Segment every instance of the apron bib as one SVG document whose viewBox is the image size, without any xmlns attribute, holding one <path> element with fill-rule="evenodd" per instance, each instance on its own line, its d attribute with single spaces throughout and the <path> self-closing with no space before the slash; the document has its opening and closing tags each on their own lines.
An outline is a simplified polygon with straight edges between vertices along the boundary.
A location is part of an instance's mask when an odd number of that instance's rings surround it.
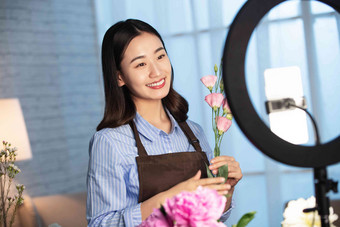
<svg viewBox="0 0 340 227">
<path fill-rule="evenodd" d="M 195 148 L 196 152 L 180 152 L 158 155 L 148 155 L 144 147 L 141 142 L 137 129 L 133 121 L 131 121 L 130 125 L 133 131 L 135 138 L 139 155 L 136 159 L 139 179 L 139 203 L 142 202 L 159 193 L 169 189 L 174 186 L 194 176 L 198 170 L 201 170 L 201 178 L 207 178 L 206 163 L 209 167 L 209 162 L 205 152 L 203 152 L 199 144 L 199 141 L 185 121 L 178 124 L 194 148 Z"/>
</svg>

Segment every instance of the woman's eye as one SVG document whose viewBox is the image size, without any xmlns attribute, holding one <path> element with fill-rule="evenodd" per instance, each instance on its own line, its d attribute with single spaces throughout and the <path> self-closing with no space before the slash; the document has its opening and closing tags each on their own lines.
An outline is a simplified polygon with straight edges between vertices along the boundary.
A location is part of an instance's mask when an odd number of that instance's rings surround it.
<svg viewBox="0 0 340 227">
<path fill-rule="evenodd" d="M 145 63 L 141 63 L 137 65 L 136 68 L 141 67 L 145 65 Z"/>
<path fill-rule="evenodd" d="M 158 59 L 161 59 L 165 57 L 165 54 L 163 54 L 159 56 Z"/>
</svg>

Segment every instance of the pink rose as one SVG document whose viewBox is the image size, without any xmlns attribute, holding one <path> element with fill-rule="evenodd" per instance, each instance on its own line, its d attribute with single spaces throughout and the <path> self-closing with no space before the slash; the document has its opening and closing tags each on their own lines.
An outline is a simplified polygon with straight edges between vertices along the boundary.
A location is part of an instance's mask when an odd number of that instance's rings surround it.
<svg viewBox="0 0 340 227">
<path fill-rule="evenodd" d="M 205 100 L 214 110 L 215 111 L 221 106 L 224 99 L 224 96 L 220 93 L 214 93 L 207 95 L 205 98 Z"/>
<path fill-rule="evenodd" d="M 166 218 L 159 209 L 154 209 L 152 214 L 144 221 L 137 227 L 171 227 L 173 226 L 171 221 Z"/>
<path fill-rule="evenodd" d="M 217 221 L 222 214 L 225 206 L 226 201 L 225 197 L 218 194 L 215 190 L 204 188 L 200 186 L 195 192 L 183 192 L 170 199 L 167 199 L 164 205 L 164 208 L 168 216 L 175 222 L 178 227 L 190 226 L 194 227 L 207 226 L 221 226 Z"/>
<path fill-rule="evenodd" d="M 206 76 L 205 76 L 200 79 L 201 81 L 210 91 L 211 92 L 217 80 L 217 76 L 212 75 L 208 75 Z"/>
<path fill-rule="evenodd" d="M 229 129 L 231 125 L 232 121 L 229 119 L 225 117 L 218 116 L 217 118 L 216 116 L 216 121 L 218 132 L 219 130 L 219 135 L 221 135 Z"/>
</svg>

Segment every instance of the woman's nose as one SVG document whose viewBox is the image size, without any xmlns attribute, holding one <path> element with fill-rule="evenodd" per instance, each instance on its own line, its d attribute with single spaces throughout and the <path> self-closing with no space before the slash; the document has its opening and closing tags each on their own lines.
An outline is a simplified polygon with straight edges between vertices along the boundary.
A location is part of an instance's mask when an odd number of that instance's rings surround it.
<svg viewBox="0 0 340 227">
<path fill-rule="evenodd" d="M 151 63 L 150 66 L 150 77 L 157 77 L 161 75 L 161 70 L 160 66 L 156 63 Z"/>
</svg>

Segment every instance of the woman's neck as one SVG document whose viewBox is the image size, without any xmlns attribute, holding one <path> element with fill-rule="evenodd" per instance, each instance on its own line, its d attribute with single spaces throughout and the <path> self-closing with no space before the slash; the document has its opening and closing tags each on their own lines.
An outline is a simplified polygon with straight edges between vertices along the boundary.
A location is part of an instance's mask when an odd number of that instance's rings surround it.
<svg viewBox="0 0 340 227">
<path fill-rule="evenodd" d="M 171 122 L 165 110 L 161 101 L 160 99 L 159 101 L 151 102 L 147 102 L 139 103 L 135 102 L 136 108 L 138 113 L 147 121 L 154 126 L 162 130 L 167 133 L 169 133 L 171 129 Z"/>
</svg>

